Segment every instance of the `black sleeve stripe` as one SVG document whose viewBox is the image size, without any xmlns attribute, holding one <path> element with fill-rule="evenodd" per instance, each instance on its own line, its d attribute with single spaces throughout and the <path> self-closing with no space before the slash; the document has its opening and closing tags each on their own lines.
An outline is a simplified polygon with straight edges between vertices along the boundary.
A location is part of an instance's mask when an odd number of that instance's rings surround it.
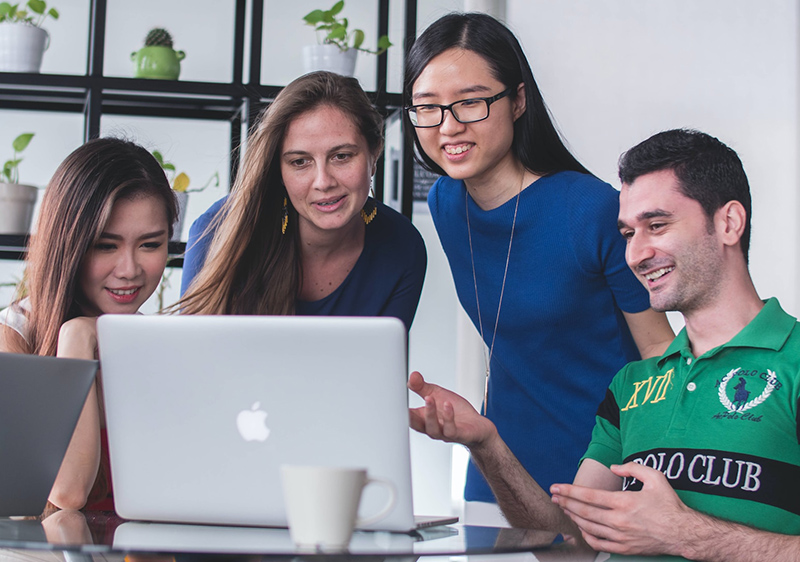
<svg viewBox="0 0 800 562">
<path fill-rule="evenodd" d="M 618 405 L 614 396 L 610 389 L 607 389 L 605 397 L 599 406 L 596 415 L 605 419 L 618 429 L 620 428 L 620 414 Z M 800 421 L 798 424 L 798 437 L 800 440 Z"/>
<path fill-rule="evenodd" d="M 797 417 L 796 421 L 797 425 L 797 434 L 798 444 L 800 444 L 800 398 L 798 398 L 797 407 Z"/>
</svg>

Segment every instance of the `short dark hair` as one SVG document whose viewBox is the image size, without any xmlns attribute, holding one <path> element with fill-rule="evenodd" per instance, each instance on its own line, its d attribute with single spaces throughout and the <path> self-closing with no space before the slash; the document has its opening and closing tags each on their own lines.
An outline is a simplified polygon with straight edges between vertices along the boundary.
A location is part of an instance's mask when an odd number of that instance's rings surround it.
<svg viewBox="0 0 800 562">
<path fill-rule="evenodd" d="M 481 56 L 489 65 L 496 79 L 514 92 L 520 83 L 525 84 L 526 111 L 514 124 L 514 137 L 512 147 L 515 156 L 526 168 L 540 175 L 544 175 L 567 170 L 589 173 L 567 149 L 554 125 L 534 78 L 528 61 L 516 37 L 506 26 L 491 16 L 481 13 L 453 13 L 443 16 L 428 27 L 413 44 L 407 57 L 404 76 L 404 105 L 411 105 L 413 85 L 431 60 L 449 49 L 456 48 L 471 51 Z M 447 175 L 422 149 L 413 126 L 404 114 L 405 129 L 416 146 L 420 163 L 423 167 L 440 175 Z"/>
<path fill-rule="evenodd" d="M 746 211 L 746 224 L 741 239 L 741 247 L 747 263 L 749 253 L 751 222 L 751 198 L 749 184 L 741 162 L 736 152 L 714 137 L 700 131 L 688 129 L 676 129 L 657 133 L 621 155 L 619 162 L 619 178 L 623 184 L 630 184 L 643 175 L 664 170 L 672 170 L 677 178 L 680 190 L 686 196 L 699 202 L 710 221 L 716 211 L 730 201 L 739 201 Z"/>
</svg>

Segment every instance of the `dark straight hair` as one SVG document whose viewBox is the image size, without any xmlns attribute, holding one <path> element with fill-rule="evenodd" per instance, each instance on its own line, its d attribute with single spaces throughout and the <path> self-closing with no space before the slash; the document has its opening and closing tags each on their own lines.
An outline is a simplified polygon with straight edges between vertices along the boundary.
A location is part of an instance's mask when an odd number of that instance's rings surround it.
<svg viewBox="0 0 800 562">
<path fill-rule="evenodd" d="M 629 185 L 641 176 L 664 170 L 672 170 L 678 181 L 679 188 L 686 197 L 696 200 L 702 207 L 709 222 L 709 229 L 715 212 L 730 201 L 738 201 L 746 211 L 746 223 L 740 242 L 745 261 L 748 261 L 751 230 L 751 199 L 749 183 L 740 159 L 735 151 L 714 137 L 700 131 L 689 129 L 674 129 L 655 134 L 624 153 L 619 159 L 619 177 L 622 183 Z"/>
<path fill-rule="evenodd" d="M 405 105 L 411 105 L 413 86 L 419 76 L 432 59 L 450 49 L 457 48 L 472 51 L 484 58 L 491 68 L 495 78 L 514 91 L 521 82 L 525 85 L 526 111 L 514 124 L 514 137 L 512 147 L 515 157 L 529 170 L 539 175 L 547 175 L 560 171 L 571 170 L 584 173 L 590 173 L 567 149 L 554 125 L 534 78 L 529 64 L 518 41 L 511 31 L 491 16 L 480 13 L 452 13 L 444 16 L 429 26 L 414 43 L 406 60 L 403 92 Z M 406 114 L 404 118 L 405 129 L 416 147 L 418 154 L 417 160 L 428 170 L 441 175 L 447 175 L 422 149 L 415 131 Z"/>
<path fill-rule="evenodd" d="M 86 254 L 102 233 L 116 200 L 144 196 L 156 197 L 163 205 L 170 236 L 178 212 L 177 201 L 163 170 L 154 157 L 144 148 L 132 142 L 114 138 L 100 138 L 89 141 L 72 152 L 57 168 L 44 193 L 35 233 L 31 237 L 23 290 L 30 296 L 29 334 L 25 349 L 15 351 L 43 355 L 56 355 L 59 330 L 65 322 L 81 314 L 79 287 L 80 268 Z"/>
</svg>

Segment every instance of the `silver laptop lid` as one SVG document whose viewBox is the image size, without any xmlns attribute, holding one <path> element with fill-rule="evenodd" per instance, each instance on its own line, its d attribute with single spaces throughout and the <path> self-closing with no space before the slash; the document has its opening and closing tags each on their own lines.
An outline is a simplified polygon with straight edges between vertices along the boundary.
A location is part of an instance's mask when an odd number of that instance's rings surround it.
<svg viewBox="0 0 800 562">
<path fill-rule="evenodd" d="M 399 501 L 390 515 L 372 528 L 403 531 L 413 529 L 406 380 L 406 331 L 401 321 L 391 318 L 105 315 L 97 321 L 116 512 L 123 518 L 183 522 L 275 526 L 286 526 L 279 471 L 282 464 L 366 467 L 370 475 L 395 482 Z M 387 491 L 377 486 L 366 488 L 361 513 L 376 513 L 385 502 Z"/>
<path fill-rule="evenodd" d="M 20 354 L 0 353 L 0 516 L 30 516 L 42 514 L 46 503 L 98 367 L 97 361 L 93 361 Z"/>
</svg>

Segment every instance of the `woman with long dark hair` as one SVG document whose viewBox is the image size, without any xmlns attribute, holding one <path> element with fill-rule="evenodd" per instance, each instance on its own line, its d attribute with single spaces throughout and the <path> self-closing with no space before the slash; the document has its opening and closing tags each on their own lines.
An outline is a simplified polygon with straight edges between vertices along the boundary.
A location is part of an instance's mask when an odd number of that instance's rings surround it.
<svg viewBox="0 0 800 562">
<path fill-rule="evenodd" d="M 21 296 L 8 308 L 0 312 L 0 351 L 85 359 L 97 359 L 96 317 L 108 313 L 135 313 L 159 285 L 167 260 L 167 246 L 177 214 L 176 200 L 162 169 L 150 153 L 139 145 L 124 140 L 105 138 L 88 142 L 71 153 L 59 166 L 45 190 L 35 232 L 30 244 Z M 99 388 L 101 378 L 100 374 L 90 391 L 49 498 L 56 507 L 78 509 L 88 504 L 95 509 L 112 509 L 107 443 L 105 438 L 102 397 Z"/>
<path fill-rule="evenodd" d="M 400 318 L 409 329 L 419 301 L 427 260 L 423 240 L 409 220 L 369 195 L 371 181 L 383 143 L 383 122 L 355 78 L 317 71 L 301 77 L 286 86 L 260 117 L 248 140 L 243 166 L 230 195 L 216 203 L 192 225 L 183 272 L 181 312 L 192 314 L 234 314 L 388 316 Z"/>
<path fill-rule="evenodd" d="M 414 44 L 407 59 L 404 82 L 405 122 L 425 168 L 443 176 L 432 187 L 428 200 L 435 226 L 450 264 L 460 302 L 485 341 L 486 386 L 483 409 L 523 465 L 546 490 L 554 482 L 571 481 L 591 434 L 595 412 L 613 375 L 628 361 L 661 353 L 674 336 L 664 315 L 650 310 L 647 293 L 624 263 L 625 243 L 617 230 L 618 192 L 589 173 L 566 148 L 552 122 L 517 38 L 502 24 L 484 13 L 446 14 L 425 30 Z M 465 496 L 468 501 L 494 502 L 493 495 L 475 466 L 469 466 Z"/>
</svg>

